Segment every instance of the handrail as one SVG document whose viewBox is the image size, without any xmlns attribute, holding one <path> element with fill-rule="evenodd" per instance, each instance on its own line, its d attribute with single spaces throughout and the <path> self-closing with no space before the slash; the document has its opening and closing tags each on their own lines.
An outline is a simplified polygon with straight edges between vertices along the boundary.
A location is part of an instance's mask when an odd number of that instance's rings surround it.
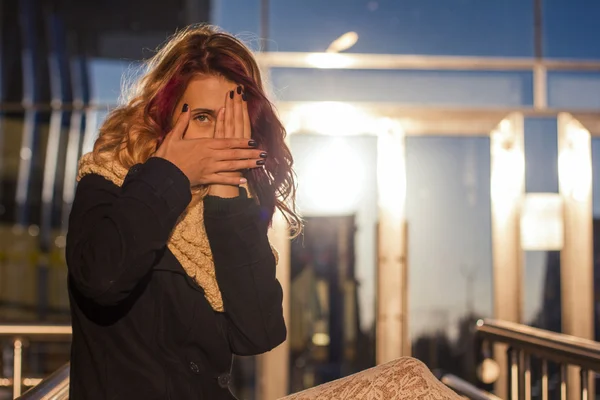
<svg viewBox="0 0 600 400">
<path fill-rule="evenodd" d="M 549 361 L 559 363 L 560 399 L 574 398 L 589 399 L 593 395 L 594 387 L 590 385 L 592 376 L 591 372 L 600 372 L 600 343 L 591 340 L 553 332 L 506 321 L 490 320 L 479 320 L 476 327 L 477 332 L 482 338 L 491 342 L 502 343 L 508 347 L 507 356 L 510 367 L 510 376 L 507 389 L 511 399 L 531 399 L 532 372 L 531 356 L 541 359 L 541 387 L 543 399 L 549 399 Z"/>
<path fill-rule="evenodd" d="M 600 343 L 590 340 L 564 334 L 556 333 L 511 322 L 495 320 L 479 320 L 477 324 L 477 332 L 484 337 L 492 341 L 497 341 L 562 364 L 574 364 L 590 370 L 600 371 Z"/>
<path fill-rule="evenodd" d="M 440 378 L 441 382 L 453 390 L 458 394 L 466 397 L 471 400 L 500 400 L 500 398 L 488 392 L 482 390 L 476 387 L 470 383 L 454 375 L 450 374 L 445 374 Z"/>
<path fill-rule="evenodd" d="M 52 336 L 70 336 L 72 333 L 72 329 L 71 325 L 44 325 L 24 324 L 19 325 L 0 325 L 0 337 L 13 336 L 43 337 Z"/>
<path fill-rule="evenodd" d="M 70 364 L 67 363 L 50 375 L 37 385 L 26 392 L 21 396 L 16 399 L 18 400 L 65 400 L 69 398 L 70 370 Z"/>
<path fill-rule="evenodd" d="M 8 325 L 0 325 L 0 338 L 4 338 L 8 337 L 12 338 L 13 348 L 13 376 L 12 380 L 13 392 L 13 399 L 21 397 L 23 381 L 35 381 L 30 378 L 23 378 L 22 375 L 23 348 L 27 339 L 32 339 L 44 341 L 50 340 L 57 341 L 70 340 L 72 333 L 72 329 L 70 325 L 57 325 L 12 324 Z"/>
</svg>

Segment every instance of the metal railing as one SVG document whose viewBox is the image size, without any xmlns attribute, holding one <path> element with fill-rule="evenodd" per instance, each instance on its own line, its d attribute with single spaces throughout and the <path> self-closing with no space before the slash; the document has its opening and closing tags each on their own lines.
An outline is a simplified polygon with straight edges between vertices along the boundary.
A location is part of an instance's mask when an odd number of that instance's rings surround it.
<svg viewBox="0 0 600 400">
<path fill-rule="evenodd" d="M 39 384 L 29 390 L 16 400 L 65 400 L 69 398 L 70 370 L 70 364 L 67 363 L 49 376 L 41 381 Z"/>
<path fill-rule="evenodd" d="M 8 338 L 12 341 L 13 359 L 13 374 L 12 378 L 5 377 L 0 379 L 0 386 L 13 386 L 13 398 L 20 398 L 24 386 L 29 387 L 37 385 L 42 380 L 37 378 L 27 377 L 23 378 L 23 349 L 29 341 L 46 341 L 53 342 L 68 341 L 71 339 L 72 329 L 70 325 L 0 325 L 0 338 Z M 62 369 L 56 372 L 59 373 Z"/>
<path fill-rule="evenodd" d="M 441 382 L 453 390 L 458 394 L 467 398 L 471 400 L 501 400 L 500 398 L 488 392 L 484 391 L 480 389 L 468 382 L 454 375 L 450 374 L 445 374 L 440 377 Z"/>
<path fill-rule="evenodd" d="M 510 399 L 521 399 L 530 400 L 532 396 L 532 358 L 540 360 L 541 400 L 549 400 L 549 363 L 556 363 L 559 368 L 559 390 L 561 399 L 568 399 L 579 398 L 586 400 L 590 399 L 593 391 L 593 374 L 600 371 L 600 343 L 582 338 L 556 333 L 511 322 L 492 320 L 479 320 L 476 328 L 479 335 L 491 342 L 508 346 L 507 352 L 509 364 L 508 379 L 508 393 Z M 569 385 L 573 385 L 571 389 L 579 387 L 577 394 L 570 390 Z M 574 378 L 579 381 L 570 380 Z"/>
<path fill-rule="evenodd" d="M 560 399 L 567 399 L 567 366 L 579 368 L 580 399 L 590 400 L 590 373 L 600 371 L 600 343 L 594 341 L 548 331 L 510 322 L 493 320 L 480 320 L 477 324 L 477 333 L 490 342 L 507 345 L 510 364 L 509 398 L 531 400 L 532 366 L 531 357 L 541 359 L 541 398 L 545 400 L 549 399 L 549 363 L 554 362 L 560 366 Z M 61 400 L 68 399 L 70 364 L 65 365 L 43 380 L 35 382 L 33 378 L 22 378 L 23 347 L 27 340 L 50 341 L 70 340 L 72 333 L 71 325 L 0 325 L 0 337 L 13 339 L 13 398 L 24 400 Z M 459 394 L 473 400 L 500 400 L 497 396 L 479 389 L 462 379 L 450 374 L 440 376 L 442 382 Z M 21 396 L 21 392 L 26 380 L 34 387 Z"/>
</svg>

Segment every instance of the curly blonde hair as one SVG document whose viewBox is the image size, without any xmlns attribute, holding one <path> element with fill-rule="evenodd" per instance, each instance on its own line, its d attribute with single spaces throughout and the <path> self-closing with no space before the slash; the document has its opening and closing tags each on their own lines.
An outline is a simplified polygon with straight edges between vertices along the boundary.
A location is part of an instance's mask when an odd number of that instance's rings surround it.
<svg viewBox="0 0 600 400">
<path fill-rule="evenodd" d="M 296 186 L 292 155 L 285 142 L 286 132 L 266 94 L 260 70 L 252 53 L 240 40 L 209 25 L 196 25 L 179 31 L 166 42 L 153 57 L 145 63 L 145 74 L 128 89 L 124 104 L 112 110 L 101 127 L 93 149 L 95 162 L 116 161 L 127 169 L 136 164 L 145 162 L 156 150 L 165 136 L 172 128 L 172 118 L 176 106 L 191 79 L 199 75 L 215 75 L 244 86 L 247 98 L 253 138 L 261 149 L 267 151 L 269 155 L 264 168 L 255 169 L 247 174 L 248 184 L 264 210 L 263 214 L 270 223 L 276 208 L 281 211 L 295 234 L 301 233 L 302 222 L 295 208 Z"/>
</svg>

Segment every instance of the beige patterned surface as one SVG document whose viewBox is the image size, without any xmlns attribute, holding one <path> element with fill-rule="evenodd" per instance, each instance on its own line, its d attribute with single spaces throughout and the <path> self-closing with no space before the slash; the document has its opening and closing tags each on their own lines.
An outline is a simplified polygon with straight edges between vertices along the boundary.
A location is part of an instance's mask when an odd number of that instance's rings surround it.
<svg viewBox="0 0 600 400">
<path fill-rule="evenodd" d="M 462 398 L 439 381 L 423 363 L 413 358 L 405 357 L 393 361 L 329 383 L 325 384 L 286 397 L 279 400 L 398 400 L 457 400 Z"/>
</svg>

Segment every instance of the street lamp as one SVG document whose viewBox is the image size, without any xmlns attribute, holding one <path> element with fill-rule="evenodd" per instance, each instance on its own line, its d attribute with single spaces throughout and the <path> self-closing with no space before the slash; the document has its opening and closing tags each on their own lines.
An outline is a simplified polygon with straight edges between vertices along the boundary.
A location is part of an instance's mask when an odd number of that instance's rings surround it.
<svg viewBox="0 0 600 400">
<path fill-rule="evenodd" d="M 352 57 L 339 53 L 349 49 L 357 43 L 359 37 L 356 32 L 351 31 L 342 35 L 333 41 L 328 47 L 325 53 L 311 53 L 306 56 L 307 62 L 314 67 L 326 69 L 331 68 L 345 68 L 350 67 L 353 63 Z"/>
<path fill-rule="evenodd" d="M 357 33 L 353 31 L 351 31 L 342 35 L 333 41 L 329 46 L 326 51 L 328 53 L 339 53 L 347 50 L 354 46 L 357 42 L 359 37 Z"/>
</svg>

